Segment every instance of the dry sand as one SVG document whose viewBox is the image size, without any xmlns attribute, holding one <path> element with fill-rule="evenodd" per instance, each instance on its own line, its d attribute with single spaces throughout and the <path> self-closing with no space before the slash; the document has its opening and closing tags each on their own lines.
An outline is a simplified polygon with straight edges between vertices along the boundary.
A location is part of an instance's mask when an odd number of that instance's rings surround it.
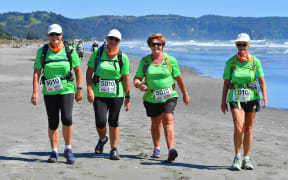
<svg viewBox="0 0 288 180">
<path fill-rule="evenodd" d="M 146 116 L 142 101 L 142 94 L 131 85 L 131 107 L 129 112 L 122 111 L 120 117 L 120 137 L 118 147 L 121 159 L 120 161 L 112 161 L 107 158 L 110 149 L 108 143 L 105 147 L 103 155 L 98 156 L 93 152 L 98 139 L 95 128 L 93 109 L 86 99 L 86 87 L 84 86 L 84 100 L 79 103 L 75 102 L 73 116 L 74 128 L 72 146 L 77 160 L 74 165 L 67 165 L 63 156 L 64 142 L 61 135 L 58 148 L 61 153 L 58 164 L 47 164 L 50 148 L 47 129 L 48 124 L 42 95 L 38 106 L 33 106 L 30 102 L 32 91 L 32 70 L 37 47 L 26 47 L 24 48 L 0 48 L 0 115 L 0 179 L 106 179 L 220 179 L 257 179 L 261 180 L 280 179 L 287 179 L 288 159 L 287 153 L 288 149 L 288 110 L 262 109 L 260 113 L 257 113 L 254 128 L 254 140 L 251 153 L 251 159 L 255 166 L 255 170 L 235 172 L 229 169 L 234 156 L 233 139 L 233 125 L 230 113 L 223 115 L 220 110 L 220 104 L 222 85 L 222 80 L 208 78 L 194 73 L 188 68 L 181 67 L 182 72 L 191 98 L 191 104 L 185 106 L 180 98 L 175 113 L 175 128 L 176 134 L 175 145 L 180 155 L 173 164 L 163 162 L 167 157 L 167 150 L 164 135 L 161 140 L 161 159 L 154 159 L 150 157 L 153 146 L 150 134 L 150 120 Z M 134 76 L 139 60 L 137 59 L 130 59 L 131 65 L 131 80 Z M 86 66 L 90 53 L 86 52 L 84 58 L 82 68 L 84 82 Z"/>
</svg>

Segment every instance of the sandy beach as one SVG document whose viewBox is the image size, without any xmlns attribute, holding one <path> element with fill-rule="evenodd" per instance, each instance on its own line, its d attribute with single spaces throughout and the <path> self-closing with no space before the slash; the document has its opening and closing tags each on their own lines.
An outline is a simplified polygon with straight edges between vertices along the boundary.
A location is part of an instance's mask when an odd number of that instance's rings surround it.
<svg viewBox="0 0 288 180">
<path fill-rule="evenodd" d="M 26 180 L 35 179 L 106 179 L 159 179 L 163 180 L 174 179 L 205 179 L 221 180 L 248 179 L 267 180 L 276 179 L 282 180 L 287 179 L 288 159 L 287 153 L 288 149 L 288 111 L 276 109 L 263 109 L 257 114 L 254 126 L 253 143 L 250 157 L 256 169 L 252 171 L 242 170 L 238 172 L 231 171 L 230 167 L 234 156 L 233 133 L 233 124 L 230 112 L 225 115 L 220 111 L 220 105 L 223 80 L 204 77 L 195 73 L 190 68 L 180 67 L 192 102 L 186 107 L 180 97 L 175 113 L 175 147 L 180 154 L 174 163 L 165 163 L 168 153 L 163 132 L 161 140 L 161 159 L 155 159 L 151 158 L 153 146 L 150 130 L 150 119 L 146 117 L 145 111 L 142 102 L 142 93 L 133 87 L 132 80 L 138 65 L 139 59 L 130 59 L 131 105 L 129 112 L 125 112 L 123 107 L 120 116 L 120 136 L 118 148 L 121 160 L 117 161 L 108 160 L 110 148 L 108 143 L 104 149 L 104 154 L 98 156 L 93 152 L 98 139 L 95 127 L 94 113 L 92 105 L 87 102 L 85 77 L 86 65 L 91 53 L 85 53 L 82 65 L 83 83 L 83 101 L 74 104 L 73 119 L 74 130 L 72 142 L 73 152 L 77 159 L 75 165 L 67 165 L 63 156 L 64 140 L 60 133 L 59 146 L 60 157 L 58 162 L 54 164 L 47 163 L 50 150 L 50 145 L 48 137 L 48 122 L 44 105 L 43 96 L 40 97 L 39 105 L 33 106 L 30 102 L 32 91 L 32 80 L 33 64 L 38 46 L 21 48 L 0 48 L 0 130 L 0 179 Z"/>
</svg>

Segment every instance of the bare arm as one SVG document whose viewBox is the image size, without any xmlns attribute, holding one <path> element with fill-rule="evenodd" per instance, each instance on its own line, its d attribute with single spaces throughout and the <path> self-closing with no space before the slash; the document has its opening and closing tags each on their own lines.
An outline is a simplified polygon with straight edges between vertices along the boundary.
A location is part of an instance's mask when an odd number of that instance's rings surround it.
<svg viewBox="0 0 288 180">
<path fill-rule="evenodd" d="M 86 71 L 86 76 L 87 92 L 87 98 L 90 103 L 93 103 L 94 101 L 94 93 L 92 87 L 92 77 L 94 70 L 94 68 L 88 67 Z"/>
<path fill-rule="evenodd" d="M 139 89 L 141 91 L 146 91 L 147 89 L 147 87 L 143 81 L 142 83 L 143 78 L 138 77 L 134 77 L 133 81 L 134 87 Z"/>
<path fill-rule="evenodd" d="M 224 80 L 223 88 L 222 93 L 221 109 L 221 111 L 225 114 L 227 111 L 228 113 L 228 109 L 226 101 L 227 100 L 227 96 L 229 88 L 230 80 Z"/>
<path fill-rule="evenodd" d="M 37 105 L 38 104 L 39 96 L 39 81 L 41 74 L 41 69 L 34 69 L 33 78 L 33 94 L 32 92 L 31 102 L 33 105 Z"/>
<path fill-rule="evenodd" d="M 125 94 L 125 100 L 124 104 L 125 106 L 125 110 L 128 111 L 130 107 L 130 86 L 129 79 L 129 75 L 122 75 L 123 79 L 123 83 Z"/>
<path fill-rule="evenodd" d="M 74 68 L 75 75 L 76 77 L 76 81 L 77 87 L 81 87 L 82 88 L 82 80 L 81 67 L 79 66 L 75 67 Z M 77 89 L 77 91 L 75 95 L 75 98 L 77 102 L 81 101 L 83 97 L 82 90 L 82 89 Z"/>
<path fill-rule="evenodd" d="M 183 95 L 183 102 L 187 105 L 189 104 L 190 100 L 190 98 L 186 89 L 185 83 L 182 75 L 178 75 L 180 76 L 175 77 L 175 81 L 176 80 L 179 87 Z"/>
<path fill-rule="evenodd" d="M 259 83 L 263 97 L 262 98 L 262 103 L 264 108 L 266 108 L 268 104 L 267 91 L 266 83 L 264 77 L 260 77 L 258 78 L 259 82 Z"/>
</svg>

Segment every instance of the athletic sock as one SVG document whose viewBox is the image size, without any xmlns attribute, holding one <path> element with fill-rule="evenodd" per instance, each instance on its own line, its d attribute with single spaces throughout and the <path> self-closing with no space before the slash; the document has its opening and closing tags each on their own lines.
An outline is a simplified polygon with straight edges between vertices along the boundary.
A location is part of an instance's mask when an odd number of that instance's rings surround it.
<svg viewBox="0 0 288 180">
<path fill-rule="evenodd" d="M 244 156 L 244 160 L 249 160 L 250 159 L 249 156 Z"/>
<path fill-rule="evenodd" d="M 65 145 L 65 149 L 72 149 L 72 146 L 70 145 Z"/>
<path fill-rule="evenodd" d="M 241 154 L 239 153 L 240 154 L 236 153 L 235 152 L 235 157 L 237 157 L 237 159 L 241 159 Z"/>
<path fill-rule="evenodd" d="M 160 147 L 154 147 L 154 149 L 160 150 Z"/>
<path fill-rule="evenodd" d="M 174 150 L 174 148 L 169 148 L 169 152 L 172 150 Z"/>
<path fill-rule="evenodd" d="M 51 148 L 52 153 L 53 152 L 56 152 L 57 154 L 58 149 L 56 148 Z"/>
</svg>

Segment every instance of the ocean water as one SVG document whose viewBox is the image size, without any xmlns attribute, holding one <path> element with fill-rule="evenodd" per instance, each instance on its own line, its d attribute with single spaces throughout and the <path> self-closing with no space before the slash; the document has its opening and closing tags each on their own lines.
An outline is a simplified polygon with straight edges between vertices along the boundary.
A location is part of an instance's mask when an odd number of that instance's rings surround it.
<svg viewBox="0 0 288 180">
<path fill-rule="evenodd" d="M 232 56 L 237 53 L 237 49 L 234 44 L 234 41 L 193 41 L 195 40 L 187 41 L 170 41 L 168 40 L 164 49 L 164 51 L 173 56 L 177 59 L 179 65 L 190 67 L 202 75 L 218 79 L 222 79 L 225 63 Z M 276 41 L 254 40 L 249 51 L 260 59 L 263 67 L 267 87 L 268 99 L 268 107 L 275 108 L 288 109 L 288 105 L 286 101 L 288 100 L 288 41 Z M 151 52 L 147 45 L 145 40 L 141 41 L 123 41 L 120 45 L 121 50 L 129 55 L 129 57 L 141 58 Z M 87 50 L 90 50 L 92 44 L 86 44 Z"/>
</svg>

